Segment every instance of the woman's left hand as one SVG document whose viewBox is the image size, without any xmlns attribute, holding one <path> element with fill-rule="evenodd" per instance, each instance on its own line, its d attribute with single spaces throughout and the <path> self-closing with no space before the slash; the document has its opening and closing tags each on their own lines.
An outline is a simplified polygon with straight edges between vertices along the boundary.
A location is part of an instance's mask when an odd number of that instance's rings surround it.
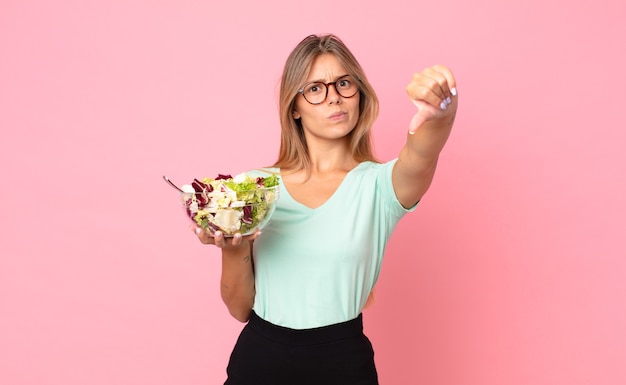
<svg viewBox="0 0 626 385">
<path fill-rule="evenodd" d="M 448 67 L 441 65 L 435 65 L 413 75 L 412 80 L 406 88 L 409 97 L 419 110 L 412 118 L 409 128 L 409 133 L 412 134 L 423 124 L 428 121 L 449 118 L 454 119 L 458 103 L 456 87 L 456 82 L 453 74 Z"/>
</svg>

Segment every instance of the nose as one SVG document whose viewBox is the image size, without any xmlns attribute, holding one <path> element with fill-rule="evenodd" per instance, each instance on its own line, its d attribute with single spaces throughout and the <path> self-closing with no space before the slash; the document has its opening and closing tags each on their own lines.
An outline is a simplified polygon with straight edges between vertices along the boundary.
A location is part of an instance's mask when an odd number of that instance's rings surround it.
<svg viewBox="0 0 626 385">
<path fill-rule="evenodd" d="M 327 85 L 327 93 L 328 91 L 327 100 L 329 104 L 331 104 L 335 103 L 336 104 L 341 103 L 341 96 L 337 91 L 336 87 L 334 83 Z"/>
</svg>

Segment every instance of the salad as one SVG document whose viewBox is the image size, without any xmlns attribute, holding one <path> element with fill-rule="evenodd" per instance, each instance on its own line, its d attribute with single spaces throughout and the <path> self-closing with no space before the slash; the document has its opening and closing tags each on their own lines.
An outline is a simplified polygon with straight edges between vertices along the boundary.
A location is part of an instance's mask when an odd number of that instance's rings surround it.
<svg viewBox="0 0 626 385">
<path fill-rule="evenodd" d="M 279 179 L 275 174 L 267 177 L 254 177 L 244 174 L 235 176 L 219 174 L 216 178 L 195 179 L 192 183 L 181 186 L 183 203 L 186 209 L 187 215 L 201 227 L 212 234 L 219 230 L 226 236 L 232 236 L 238 232 L 244 235 L 252 234 L 259 227 L 265 225 L 274 211 L 275 203 L 279 196 L 278 188 Z"/>
</svg>

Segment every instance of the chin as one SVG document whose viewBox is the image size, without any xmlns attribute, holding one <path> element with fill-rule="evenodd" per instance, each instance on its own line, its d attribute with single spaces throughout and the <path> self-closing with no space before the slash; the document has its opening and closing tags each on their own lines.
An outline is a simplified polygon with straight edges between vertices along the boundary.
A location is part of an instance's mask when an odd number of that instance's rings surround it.
<svg viewBox="0 0 626 385">
<path fill-rule="evenodd" d="M 351 136 L 352 129 L 349 130 L 335 130 L 331 132 L 329 132 L 327 136 L 329 140 L 330 139 L 343 139 Z"/>
<path fill-rule="evenodd" d="M 318 130 L 309 130 L 305 129 L 305 135 L 324 139 L 329 140 L 333 140 L 345 138 L 351 134 L 355 127 L 347 124 L 339 124 L 326 128 L 321 128 Z"/>
</svg>

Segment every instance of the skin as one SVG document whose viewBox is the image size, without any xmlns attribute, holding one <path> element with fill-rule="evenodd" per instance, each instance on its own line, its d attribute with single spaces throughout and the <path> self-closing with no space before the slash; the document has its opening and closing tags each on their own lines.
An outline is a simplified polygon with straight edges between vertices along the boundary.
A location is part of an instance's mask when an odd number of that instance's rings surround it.
<svg viewBox="0 0 626 385">
<path fill-rule="evenodd" d="M 451 71 L 443 65 L 435 65 L 415 74 L 406 88 L 408 96 L 418 109 L 411 120 L 405 144 L 400 152 L 392 174 L 392 183 L 399 202 L 407 209 L 419 201 L 431 185 L 439 156 L 451 132 L 458 104 L 455 79 Z M 313 167 L 309 176 L 305 170 L 281 170 L 281 177 L 289 193 L 294 199 L 311 208 L 319 207 L 333 194 L 349 171 L 359 164 L 350 154 L 347 136 L 355 126 L 359 115 L 359 93 L 350 98 L 344 98 L 336 92 L 334 86 L 329 86 L 327 100 L 318 105 L 309 104 L 301 95 L 297 95 L 293 117 L 301 120 Z M 232 316 L 242 322 L 248 321 L 254 301 L 255 290 L 252 257 L 252 244 L 261 232 L 243 238 L 239 233 L 231 239 L 226 239 L 218 231 L 213 238 L 199 227 L 191 226 L 201 243 L 213 244 L 222 249 L 221 296 Z M 313 81 L 331 82 L 348 73 L 332 54 L 323 54 L 314 61 L 306 83 Z"/>
<path fill-rule="evenodd" d="M 359 163 L 350 155 L 348 135 L 358 122 L 360 97 L 359 93 L 350 98 L 345 98 L 338 94 L 334 86 L 329 86 L 327 99 L 323 103 L 316 105 L 309 104 L 300 94 L 296 99 L 295 108 L 293 116 L 301 121 L 312 163 L 312 170 L 309 178 L 305 170 L 281 170 L 283 182 L 292 197 L 301 203 L 312 208 L 318 207 L 326 201 L 335 191 L 345 176 L 353 168 Z M 325 54 L 320 56 L 313 62 L 310 73 L 305 83 L 320 81 L 325 83 L 332 82 L 348 73 L 333 55 Z"/>
</svg>

